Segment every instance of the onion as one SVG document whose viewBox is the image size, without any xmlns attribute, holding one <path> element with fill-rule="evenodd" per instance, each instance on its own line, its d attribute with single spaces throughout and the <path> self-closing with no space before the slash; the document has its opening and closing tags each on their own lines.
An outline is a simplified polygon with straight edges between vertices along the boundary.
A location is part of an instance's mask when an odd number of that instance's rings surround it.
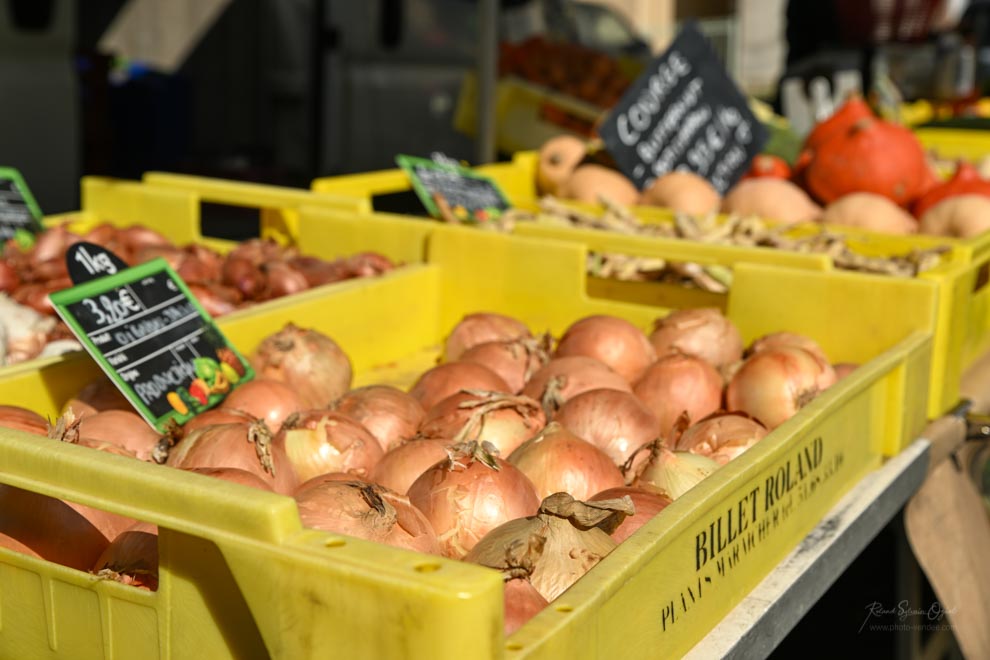
<svg viewBox="0 0 990 660">
<path fill-rule="evenodd" d="M 117 444 L 98 439 L 86 438 L 80 438 L 72 443 L 73 444 L 121 456 L 138 460 L 136 453 Z"/>
<path fill-rule="evenodd" d="M 849 375 L 859 367 L 859 364 L 849 363 L 839 363 L 832 366 L 836 376 L 836 380 L 840 380 Z"/>
<path fill-rule="evenodd" d="M 274 492 L 271 484 L 252 472 L 243 469 L 230 467 L 192 467 L 188 468 L 183 468 L 185 471 L 202 475 L 270 492 Z"/>
<path fill-rule="evenodd" d="M 357 477 L 351 474 L 345 473 L 335 472 L 333 473 L 321 474 L 306 481 L 299 485 L 293 494 L 294 498 L 311 490 L 320 488 L 323 483 L 331 482 L 373 483 L 368 480 Z"/>
<path fill-rule="evenodd" d="M 38 235 L 30 254 L 30 262 L 34 264 L 54 259 L 64 260 L 65 251 L 72 245 L 82 240 L 81 236 L 69 231 L 65 222 L 44 231 Z"/>
<path fill-rule="evenodd" d="M 40 558 L 39 554 L 23 543 L 12 537 L 6 534 L 0 533 L 0 547 L 2 547 L 31 557 Z"/>
<path fill-rule="evenodd" d="M 624 484 L 622 473 L 606 452 L 578 437 L 557 422 L 550 422 L 542 432 L 515 450 L 509 457 L 509 461 L 521 470 L 533 483 L 539 496 L 545 498 L 554 493 L 565 492 L 577 499 L 585 499 L 598 492 Z"/>
<path fill-rule="evenodd" d="M 650 367 L 635 387 L 635 394 L 658 419 L 661 435 L 670 434 L 682 414 L 686 414 L 689 421 L 699 420 L 718 410 L 721 406 L 723 381 L 718 371 L 706 361 L 693 356 L 673 354 L 660 359 Z"/>
<path fill-rule="evenodd" d="M 429 411 L 420 428 L 420 436 L 441 440 L 448 444 L 458 444 L 469 441 L 489 442 L 501 456 L 506 456 L 545 427 L 546 418 L 538 403 L 530 397 L 478 390 L 461 390 L 440 402 Z"/>
<path fill-rule="evenodd" d="M 3 261 L 0 261 L 0 293 L 11 294 L 18 288 L 21 282 L 19 275 L 13 266 Z"/>
<path fill-rule="evenodd" d="M 42 558 L 63 565 L 82 570 L 89 570 L 102 552 L 119 533 L 134 523 L 134 520 L 79 504 L 72 503 L 0 483 L 0 532 L 25 545 Z"/>
<path fill-rule="evenodd" d="M 93 566 L 91 571 L 101 577 L 110 579 L 156 592 L 158 585 L 158 529 L 156 525 L 143 522 L 138 522 L 120 533 L 103 552 Z"/>
<path fill-rule="evenodd" d="M 133 411 L 133 407 L 116 386 L 108 378 L 102 377 L 85 386 L 74 398 L 69 400 L 63 407 L 63 411 L 71 410 L 78 419 L 85 415 L 110 410 L 116 410 Z"/>
<path fill-rule="evenodd" d="M 242 298 L 235 290 L 215 283 L 210 283 L 205 285 L 193 284 L 187 285 L 190 291 L 207 313 L 214 317 L 224 316 L 236 310 Z"/>
<path fill-rule="evenodd" d="M 654 441 L 660 434 L 660 425 L 655 415 L 638 399 L 631 393 L 605 389 L 598 389 L 585 392 L 571 399 L 560 408 L 554 419 L 575 435 L 603 450 L 617 466 L 623 465 L 639 447 Z"/>
<path fill-rule="evenodd" d="M 458 360 L 465 351 L 479 344 L 494 341 L 507 341 L 532 336 L 529 330 L 522 322 L 510 317 L 495 313 L 475 313 L 466 316 L 456 325 L 446 340 L 444 354 L 445 360 L 451 362 Z"/>
<path fill-rule="evenodd" d="M 757 421 L 741 413 L 716 413 L 689 427 L 676 441 L 675 448 L 679 451 L 687 451 L 712 458 L 720 465 L 725 465 L 767 435 L 767 429 Z"/>
<path fill-rule="evenodd" d="M 352 367 L 347 355 L 331 338 L 315 330 L 300 328 L 289 322 L 282 330 L 264 339 L 255 353 L 252 363 L 258 375 L 285 383 L 297 392 L 305 408 L 325 407 L 346 393 L 350 387 L 352 376 Z"/>
<path fill-rule="evenodd" d="M 631 499 L 635 510 L 634 514 L 624 519 L 611 535 L 614 540 L 620 544 L 672 502 L 670 497 L 638 488 L 624 486 L 605 490 L 591 497 L 589 501 L 593 502 L 617 499 L 627 496 Z"/>
<path fill-rule="evenodd" d="M 202 428 L 186 436 L 170 451 L 166 463 L 170 466 L 182 468 L 239 468 L 253 473 L 279 493 L 286 494 L 293 492 L 298 484 L 298 479 L 282 445 L 272 441 L 270 429 L 261 421 L 248 423 L 222 424 Z"/>
<path fill-rule="evenodd" d="M 521 565 L 531 567 L 530 582 L 547 601 L 553 601 L 617 546 L 616 541 L 609 536 L 625 517 L 634 513 L 633 503 L 628 498 L 596 502 L 580 502 L 565 493 L 556 493 L 543 500 L 536 516 L 512 520 L 494 529 L 481 540 L 464 559 L 469 562 L 479 564 L 507 572 Z"/>
<path fill-rule="evenodd" d="M 414 397 L 394 387 L 385 385 L 373 385 L 352 390 L 332 404 L 332 409 L 362 424 L 378 441 L 384 452 L 413 438 L 425 415 L 423 408 Z"/>
<path fill-rule="evenodd" d="M 416 439 L 395 447 L 388 451 L 375 466 L 368 480 L 400 494 L 406 494 L 412 483 L 428 469 L 434 465 L 448 458 L 447 444 L 439 439 Z"/>
<path fill-rule="evenodd" d="M 570 399 L 586 391 L 603 388 L 631 392 L 632 388 L 627 380 L 599 361 L 585 356 L 572 356 L 553 359 L 530 379 L 522 393 L 541 402 L 548 417 L 552 417 L 560 407 Z"/>
<path fill-rule="evenodd" d="M 221 279 L 223 283 L 236 289 L 247 299 L 253 299 L 258 297 L 265 284 L 264 276 L 251 260 L 231 254 L 227 258 L 222 266 Z"/>
<path fill-rule="evenodd" d="M 356 537 L 397 547 L 433 554 L 439 554 L 439 544 L 435 533 L 426 517 L 405 498 L 380 487 L 356 481 L 352 482 L 327 481 L 295 496 L 303 526 Z"/>
<path fill-rule="evenodd" d="M 258 378 L 238 385 L 221 403 L 220 409 L 230 411 L 239 411 L 255 419 L 263 420 L 273 429 L 278 430 L 288 416 L 305 408 L 304 404 L 296 389 L 291 386 L 269 378 Z"/>
<path fill-rule="evenodd" d="M 636 382 L 642 375 L 645 370 L 656 358 L 655 350 L 643 332 L 626 320 L 611 316 L 597 315 L 584 318 L 572 324 L 566 331 L 560 340 L 554 357 L 586 356 L 600 361 L 631 383 Z"/>
<path fill-rule="evenodd" d="M 117 445 L 133 453 L 141 460 L 150 460 L 153 452 L 162 434 L 150 426 L 137 413 L 115 410 L 110 410 L 82 417 L 79 424 L 79 436 L 99 440 Z"/>
<path fill-rule="evenodd" d="M 45 418 L 30 410 L 16 406 L 0 405 L 0 427 L 9 428 L 40 435 L 46 435 L 48 428 L 48 423 Z"/>
<path fill-rule="evenodd" d="M 183 433 L 187 435 L 195 431 L 205 427 L 219 424 L 242 423 L 246 423 L 256 421 L 256 418 L 246 413 L 236 410 L 221 408 L 212 408 L 196 415 L 183 425 Z"/>
<path fill-rule="evenodd" d="M 779 347 L 763 349 L 749 358 L 731 380 L 726 392 L 726 401 L 730 411 L 742 411 L 754 417 L 771 430 L 784 422 L 836 380 L 835 372 L 827 362 L 823 363 L 812 354 L 802 348 Z"/>
<path fill-rule="evenodd" d="M 504 603 L 504 634 L 508 637 L 547 606 L 548 602 L 531 583 L 526 577 L 505 580 L 503 593 Z"/>
<path fill-rule="evenodd" d="M 147 227 L 139 225 L 133 225 L 119 230 L 118 235 L 119 240 L 127 246 L 132 252 L 150 246 L 171 246 L 172 244 L 170 240 L 160 233 Z"/>
<path fill-rule="evenodd" d="M 796 333 L 786 332 L 776 332 L 764 336 L 754 341 L 747 354 L 752 355 L 771 348 L 786 347 L 800 348 L 810 353 L 822 362 L 828 364 L 830 361 L 821 346 L 811 338 Z"/>
<path fill-rule="evenodd" d="M 638 467 L 631 486 L 639 488 L 676 500 L 720 467 L 718 463 L 708 457 L 688 452 L 677 452 L 668 450 L 658 442 L 644 449 L 649 458 Z"/>
<path fill-rule="evenodd" d="M 413 482 L 408 491 L 409 501 L 425 515 L 438 535 L 441 553 L 448 557 L 461 559 L 491 530 L 510 520 L 535 514 L 539 505 L 539 499 L 531 481 L 513 465 L 495 456 L 490 445 L 478 443 L 467 443 L 456 446 L 448 460 L 441 461 L 427 470 Z"/>
<path fill-rule="evenodd" d="M 549 354 L 552 338 L 547 334 L 540 339 L 526 338 L 504 341 L 494 341 L 477 344 L 463 353 L 458 361 L 471 362 L 485 366 L 495 372 L 509 385 L 510 391 L 517 393 L 521 391 L 531 376 L 549 361 Z"/>
<path fill-rule="evenodd" d="M 462 390 L 483 390 L 508 393 L 510 388 L 499 376 L 489 369 L 481 365 L 469 362 L 451 362 L 432 368 L 421 375 L 409 392 L 428 411 L 444 399 Z"/>
<path fill-rule="evenodd" d="M 284 261 L 275 261 L 262 264 L 261 268 L 265 276 L 265 286 L 259 297 L 264 299 L 272 299 L 294 294 L 309 289 L 309 284 L 305 276 Z"/>
<path fill-rule="evenodd" d="M 743 344 L 741 336 L 736 326 L 716 308 L 699 308 L 674 311 L 664 318 L 657 321 L 649 339 L 659 358 L 674 353 L 679 353 L 700 358 L 719 369 L 741 360 L 743 351 Z"/>
<path fill-rule="evenodd" d="M 382 457 L 384 452 L 376 438 L 358 422 L 337 412 L 317 409 L 300 413 L 287 419 L 275 440 L 275 446 L 283 448 L 300 481 L 305 481 L 322 474 L 337 472 L 350 473 L 362 479 L 368 478 L 372 469 Z"/>
<path fill-rule="evenodd" d="M 315 257 L 295 257 L 288 262 L 291 267 L 303 275 L 309 287 L 315 287 L 347 279 L 349 275 L 346 265 L 340 262 L 328 262 Z"/>
</svg>

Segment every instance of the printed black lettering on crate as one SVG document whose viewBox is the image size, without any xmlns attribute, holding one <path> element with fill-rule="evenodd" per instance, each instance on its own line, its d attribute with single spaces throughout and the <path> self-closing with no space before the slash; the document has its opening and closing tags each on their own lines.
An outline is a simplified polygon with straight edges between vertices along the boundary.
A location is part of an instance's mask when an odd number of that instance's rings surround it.
<svg viewBox="0 0 990 660">
<path fill-rule="evenodd" d="M 767 130 L 752 112 L 746 99 L 728 75 L 711 45 L 695 26 L 689 23 L 683 29 L 667 51 L 655 60 L 629 89 L 604 121 L 599 131 L 607 149 L 625 174 L 643 191 L 657 178 L 674 170 L 687 170 L 708 179 L 722 195 L 743 175 L 768 138 Z"/>
</svg>

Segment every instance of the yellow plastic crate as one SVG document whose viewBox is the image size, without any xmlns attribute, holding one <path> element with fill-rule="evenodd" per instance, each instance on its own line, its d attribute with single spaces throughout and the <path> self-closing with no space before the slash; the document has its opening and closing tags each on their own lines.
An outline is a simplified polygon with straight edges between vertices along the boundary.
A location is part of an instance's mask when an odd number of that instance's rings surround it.
<svg viewBox="0 0 990 660">
<path fill-rule="evenodd" d="M 24 658 L 194 657 L 363 658 L 519 658 L 574 659 L 612 657 L 618 648 L 628 658 L 679 657 L 703 636 L 791 550 L 855 481 L 880 463 L 885 445 L 900 445 L 924 426 L 936 289 L 930 282 L 881 280 L 844 272 L 825 278 L 816 272 L 740 263 L 727 310 L 748 341 L 770 329 L 804 332 L 816 337 L 834 360 L 866 363 L 738 459 L 670 506 L 516 634 L 503 638 L 500 576 L 486 569 L 301 528 L 294 502 L 285 498 L 10 431 L 0 431 L 0 481 L 156 523 L 161 527 L 160 590 L 151 594 L 0 549 L 0 656 Z M 239 312 L 218 320 L 226 335 L 247 353 L 285 321 L 315 327 L 335 337 L 353 360 L 358 384 L 387 381 L 409 386 L 415 373 L 432 365 L 447 332 L 466 313 L 486 309 L 518 316 L 536 330 L 559 331 L 588 314 L 615 314 L 645 329 L 666 309 L 592 296 L 585 272 L 587 248 L 579 243 L 506 236 L 453 227 L 428 235 L 430 263 L 273 303 L 266 313 Z M 82 355 L 0 380 L 0 402 L 28 405 L 50 415 L 98 369 Z M 386 220 L 321 211 L 318 221 L 300 213 L 300 238 L 318 246 L 331 239 L 356 244 Z M 698 555 L 715 534 L 714 557 Z M 841 312 L 859 323 L 834 323 Z"/>
</svg>

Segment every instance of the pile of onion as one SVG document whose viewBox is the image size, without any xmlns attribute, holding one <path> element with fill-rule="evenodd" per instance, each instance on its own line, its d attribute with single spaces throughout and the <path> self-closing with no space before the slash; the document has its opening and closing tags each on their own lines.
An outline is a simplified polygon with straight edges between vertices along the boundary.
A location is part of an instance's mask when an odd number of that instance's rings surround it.
<svg viewBox="0 0 990 660">
<path fill-rule="evenodd" d="M 491 446 L 471 442 L 453 448 L 449 459 L 440 462 L 427 470 L 408 488 L 409 501 L 420 510 L 431 523 L 438 536 L 442 554 L 455 559 L 461 559 L 491 530 L 510 520 L 534 514 L 540 502 L 533 485 L 524 473 L 511 464 L 496 456 Z"/>
<path fill-rule="evenodd" d="M 644 334 L 630 322 L 616 317 L 601 315 L 597 315 L 584 318 L 572 324 L 560 339 L 555 353 L 556 357 L 583 356 L 595 359 L 603 363 L 631 383 L 637 381 L 646 369 L 656 358 L 655 350 Z"/>
<path fill-rule="evenodd" d="M 351 474 L 360 479 L 367 478 L 384 453 L 379 441 L 362 425 L 350 418 L 327 409 L 318 409 L 295 414 L 288 418 L 272 444 L 285 455 L 299 481 L 305 481 L 322 474 L 337 472 Z"/>
<path fill-rule="evenodd" d="M 475 345 L 461 355 L 458 361 L 475 363 L 489 368 L 505 381 L 512 392 L 519 393 L 534 373 L 548 363 L 552 339 L 548 334 L 539 339 L 526 337 L 509 340 L 490 341 Z"/>
<path fill-rule="evenodd" d="M 363 426 L 374 436 L 385 452 L 413 438 L 425 415 L 423 408 L 414 397 L 394 387 L 385 385 L 373 385 L 352 390 L 336 401 L 331 407 L 337 412 L 351 418 Z"/>
<path fill-rule="evenodd" d="M 718 369 L 723 369 L 742 359 L 743 343 L 740 333 L 733 323 L 716 308 L 695 308 L 674 311 L 656 322 L 649 339 L 659 358 L 678 353 L 697 357 L 704 360 Z"/>
<path fill-rule="evenodd" d="M 531 337 L 530 330 L 519 320 L 500 314 L 489 312 L 481 312 L 465 316 L 454 328 L 446 340 L 444 351 L 444 359 L 449 362 L 457 360 L 468 350 L 477 345 L 494 341 L 508 341 L 524 338 Z"/>
<path fill-rule="evenodd" d="M 626 379 L 598 360 L 584 356 L 557 357 L 533 375 L 523 390 L 523 394 L 541 402 L 548 417 L 552 417 L 560 407 L 570 399 L 586 391 L 603 388 L 631 392 L 632 388 Z"/>
<path fill-rule="evenodd" d="M 545 426 L 546 418 L 539 404 L 529 397 L 481 390 L 463 390 L 446 398 L 431 409 L 420 426 L 420 436 L 440 440 L 448 444 L 458 444 L 470 441 L 490 443 L 503 456 L 507 456 L 523 443 L 534 436 Z"/>
<path fill-rule="evenodd" d="M 445 399 L 463 390 L 483 390 L 508 393 L 511 389 L 508 384 L 493 371 L 482 365 L 470 362 L 453 362 L 439 365 L 423 373 L 409 391 L 410 395 L 418 401 L 427 412 Z"/>
<path fill-rule="evenodd" d="M 554 417 L 555 421 L 577 436 L 603 450 L 617 466 L 623 465 L 638 448 L 655 440 L 660 434 L 660 425 L 655 415 L 635 396 L 627 392 L 605 389 L 595 389 L 579 394 L 563 405 Z"/>
</svg>

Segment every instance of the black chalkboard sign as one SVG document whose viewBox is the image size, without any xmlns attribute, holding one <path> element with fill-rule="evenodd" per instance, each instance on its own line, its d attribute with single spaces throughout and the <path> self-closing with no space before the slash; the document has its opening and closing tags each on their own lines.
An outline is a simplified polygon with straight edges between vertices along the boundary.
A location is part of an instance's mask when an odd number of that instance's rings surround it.
<svg viewBox="0 0 990 660">
<path fill-rule="evenodd" d="M 18 171 L 12 168 L 0 167 L 0 242 L 16 237 L 19 232 L 27 232 L 33 235 L 42 230 L 41 222 L 42 214 L 23 178 Z"/>
<path fill-rule="evenodd" d="M 401 155 L 396 158 L 397 163 L 409 174 L 413 187 L 423 204 L 432 216 L 442 219 L 447 212 L 459 220 L 483 222 L 494 218 L 510 207 L 508 200 L 494 181 L 483 175 L 455 164 L 438 162 L 422 158 Z"/>
<path fill-rule="evenodd" d="M 50 295 L 56 310 L 87 350 L 149 424 L 164 432 L 169 422 L 183 423 L 199 413 L 220 403 L 231 390 L 253 377 L 253 372 L 244 358 L 225 338 L 182 281 L 163 259 L 158 259 Z"/>
<path fill-rule="evenodd" d="M 626 175 L 641 189 L 647 188 L 654 179 L 674 170 L 687 170 L 706 177 L 720 193 L 725 193 L 745 172 L 768 138 L 768 131 L 750 110 L 747 100 L 732 81 L 710 43 L 693 23 L 687 23 L 667 51 L 651 63 L 608 115 L 599 130 L 606 147 Z"/>
<path fill-rule="evenodd" d="M 128 268 L 127 264 L 112 252 L 101 246 L 81 240 L 69 247 L 66 253 L 67 270 L 71 280 L 75 284 L 79 284 L 110 275 L 116 274 Z"/>
</svg>

